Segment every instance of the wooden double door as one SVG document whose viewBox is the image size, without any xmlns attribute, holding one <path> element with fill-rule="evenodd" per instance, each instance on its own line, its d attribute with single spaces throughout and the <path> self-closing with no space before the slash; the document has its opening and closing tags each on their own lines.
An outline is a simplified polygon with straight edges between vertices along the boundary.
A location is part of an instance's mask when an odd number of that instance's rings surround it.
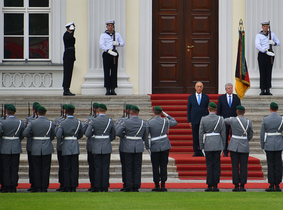
<svg viewBox="0 0 283 210">
<path fill-rule="evenodd" d="M 152 84 L 152 93 L 192 93 L 195 91 L 194 86 L 197 81 L 203 81 L 205 93 L 217 93 L 218 89 L 218 0 L 153 0 L 153 41 L 152 45 L 153 49 Z"/>
</svg>

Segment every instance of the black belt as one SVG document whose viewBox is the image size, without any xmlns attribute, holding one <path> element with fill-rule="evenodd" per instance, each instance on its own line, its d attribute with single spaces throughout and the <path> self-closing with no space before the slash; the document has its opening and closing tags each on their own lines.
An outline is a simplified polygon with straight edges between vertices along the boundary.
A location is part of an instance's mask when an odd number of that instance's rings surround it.
<svg viewBox="0 0 283 210">
<path fill-rule="evenodd" d="M 65 50 L 71 50 L 76 48 L 74 47 L 67 47 L 69 48 L 65 48 Z"/>
</svg>

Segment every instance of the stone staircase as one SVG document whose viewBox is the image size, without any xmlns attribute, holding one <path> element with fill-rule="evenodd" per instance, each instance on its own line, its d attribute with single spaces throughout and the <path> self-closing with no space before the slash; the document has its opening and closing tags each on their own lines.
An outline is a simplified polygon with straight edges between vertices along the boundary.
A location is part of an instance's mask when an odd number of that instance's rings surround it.
<svg viewBox="0 0 283 210">
<path fill-rule="evenodd" d="M 47 113 L 46 117 L 51 120 L 53 120 L 60 116 L 61 108 L 61 104 L 72 104 L 76 107 L 74 116 L 84 122 L 85 118 L 90 114 L 91 106 L 91 102 L 105 103 L 108 109 L 107 116 L 112 118 L 116 122 L 118 118 L 122 116 L 123 112 L 123 108 L 126 103 L 137 105 L 141 110 L 139 115 L 142 119 L 147 120 L 153 117 L 150 96 L 146 95 L 120 96 L 76 96 L 72 97 L 64 96 L 53 96 L 49 95 L 43 96 L 23 96 L 19 95 L 7 96 L 6 95 L 1 97 L 1 103 L 6 104 L 6 103 L 15 105 L 17 109 L 16 117 L 24 121 L 28 114 L 28 101 L 30 104 L 30 111 L 32 115 L 32 105 L 35 100 L 47 109 Z M 118 146 L 119 148 L 119 136 L 112 143 L 113 152 L 111 156 L 110 169 L 110 182 L 115 182 L 117 183 L 122 182 L 121 169 Z M 89 182 L 88 175 L 88 168 L 86 146 L 86 142 L 87 138 L 85 136 L 79 140 L 80 149 L 79 162 L 79 175 L 80 183 Z M 19 183 L 28 183 L 28 165 L 26 149 L 26 137 L 22 142 L 23 153 L 20 155 Z M 152 168 L 150 158 L 148 153 L 146 150 L 143 155 L 142 175 L 142 179 L 146 179 L 150 178 L 152 181 Z M 58 183 L 58 164 L 56 150 L 56 139 L 54 139 L 53 144 L 55 152 L 52 156 L 52 161 L 50 179 L 50 183 Z M 170 159 L 168 167 L 168 178 L 178 178 L 174 159 Z"/>
</svg>

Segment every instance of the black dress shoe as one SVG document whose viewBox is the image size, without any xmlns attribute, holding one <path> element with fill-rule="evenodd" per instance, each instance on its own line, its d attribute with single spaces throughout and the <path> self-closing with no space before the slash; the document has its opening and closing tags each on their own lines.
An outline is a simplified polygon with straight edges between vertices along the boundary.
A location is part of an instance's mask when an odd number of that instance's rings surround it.
<svg viewBox="0 0 283 210">
<path fill-rule="evenodd" d="M 270 185 L 269 188 L 265 189 L 266 192 L 272 192 L 276 189 L 274 189 L 274 185 Z"/>
<path fill-rule="evenodd" d="M 239 190 L 240 190 L 238 185 L 235 185 L 234 189 L 231 190 L 234 192 L 239 192 Z"/>
<path fill-rule="evenodd" d="M 277 192 L 281 192 L 283 190 L 281 190 L 279 185 L 275 185 L 275 191 Z"/>
<path fill-rule="evenodd" d="M 127 189 L 124 187 L 119 190 L 122 192 L 123 192 Z"/>
<path fill-rule="evenodd" d="M 265 90 L 262 89 L 260 94 L 258 95 L 266 95 L 266 94 Z"/>
<path fill-rule="evenodd" d="M 108 188 L 103 188 L 102 187 L 101 192 L 108 192 Z"/>
<path fill-rule="evenodd" d="M 111 95 L 110 88 L 106 88 L 106 94 L 104 95 Z"/>
<path fill-rule="evenodd" d="M 266 94 L 264 95 L 274 95 L 271 93 L 270 92 L 269 88 L 267 91 L 266 89 Z"/>
<path fill-rule="evenodd" d="M 94 189 L 90 192 L 99 192 L 101 191 L 97 188 L 92 188 Z"/>
<path fill-rule="evenodd" d="M 47 189 L 42 189 L 41 192 L 48 192 Z"/>
<path fill-rule="evenodd" d="M 76 187 L 72 187 L 71 189 L 70 187 L 70 192 L 76 192 Z"/>
<path fill-rule="evenodd" d="M 208 186 L 205 190 L 205 192 L 212 192 L 213 190 L 211 186 Z"/>
<path fill-rule="evenodd" d="M 33 187 L 29 187 L 31 188 L 27 189 L 27 191 L 33 191 L 35 189 Z"/>
<path fill-rule="evenodd" d="M 161 191 L 160 187 L 158 186 L 154 186 L 156 187 L 151 190 L 152 191 L 157 192 Z"/>
<path fill-rule="evenodd" d="M 114 88 L 112 89 L 111 90 L 111 95 L 117 95 Z"/>
<path fill-rule="evenodd" d="M 64 91 L 63 94 L 63 96 L 75 96 L 75 94 L 74 94 L 69 91 Z"/>
<path fill-rule="evenodd" d="M 220 191 L 217 184 L 214 184 L 213 187 L 213 191 L 215 192 L 219 192 Z"/>
<path fill-rule="evenodd" d="M 70 188 L 69 187 L 65 187 L 61 192 L 71 192 Z"/>
<path fill-rule="evenodd" d="M 139 192 L 138 188 L 133 188 L 132 192 Z"/>
<path fill-rule="evenodd" d="M 126 192 L 132 192 L 132 189 L 131 188 L 127 188 L 123 191 Z"/>
<path fill-rule="evenodd" d="M 90 192 L 95 188 L 91 187 L 87 190 Z"/>
<path fill-rule="evenodd" d="M 2 193 L 7 193 L 11 192 L 10 189 L 6 188 L 2 190 Z"/>
<path fill-rule="evenodd" d="M 12 188 L 11 187 L 10 192 L 15 193 L 17 192 L 17 189 L 16 188 Z"/>
<path fill-rule="evenodd" d="M 161 187 L 160 190 L 162 192 L 167 192 L 167 189 L 165 187 Z"/>
<path fill-rule="evenodd" d="M 58 189 L 55 190 L 58 192 L 59 192 L 63 190 L 64 189 L 61 185 Z"/>
</svg>

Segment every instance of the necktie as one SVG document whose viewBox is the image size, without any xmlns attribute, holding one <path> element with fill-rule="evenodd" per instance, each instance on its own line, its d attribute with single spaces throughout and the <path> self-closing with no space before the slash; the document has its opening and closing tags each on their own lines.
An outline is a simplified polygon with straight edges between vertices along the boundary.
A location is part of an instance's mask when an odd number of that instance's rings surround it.
<svg viewBox="0 0 283 210">
<path fill-rule="evenodd" d="M 229 97 L 229 106 L 231 109 L 231 94 Z"/>
<path fill-rule="evenodd" d="M 201 101 L 200 94 L 198 94 L 198 105 L 200 105 Z"/>
</svg>

